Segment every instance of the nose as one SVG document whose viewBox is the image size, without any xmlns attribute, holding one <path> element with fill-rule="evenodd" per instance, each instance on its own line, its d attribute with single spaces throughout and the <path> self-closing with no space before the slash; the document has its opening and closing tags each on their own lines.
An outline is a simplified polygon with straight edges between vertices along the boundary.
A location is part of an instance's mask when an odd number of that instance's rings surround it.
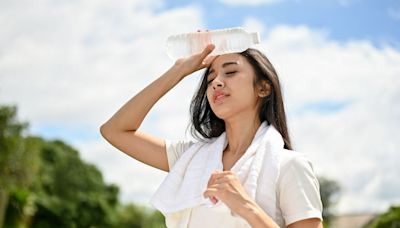
<svg viewBox="0 0 400 228">
<path fill-rule="evenodd" d="M 213 89 L 216 90 L 218 88 L 223 88 L 224 86 L 224 82 L 222 81 L 220 76 L 217 76 L 212 82 Z"/>
</svg>

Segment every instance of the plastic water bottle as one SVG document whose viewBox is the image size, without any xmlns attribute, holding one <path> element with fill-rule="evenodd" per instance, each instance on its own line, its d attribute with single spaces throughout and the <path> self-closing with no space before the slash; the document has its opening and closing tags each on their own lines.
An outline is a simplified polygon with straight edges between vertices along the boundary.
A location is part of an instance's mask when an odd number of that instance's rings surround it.
<svg viewBox="0 0 400 228">
<path fill-rule="evenodd" d="M 175 35 L 168 37 L 167 42 L 167 53 L 170 58 L 174 60 L 190 56 L 194 54 L 201 53 L 208 44 L 214 44 L 215 48 L 211 54 L 212 55 L 219 55 L 223 54 L 240 52 L 244 51 L 253 45 L 260 42 L 259 34 L 255 32 L 250 33 L 240 27 L 232 28 L 197 32 L 187 33 Z"/>
</svg>

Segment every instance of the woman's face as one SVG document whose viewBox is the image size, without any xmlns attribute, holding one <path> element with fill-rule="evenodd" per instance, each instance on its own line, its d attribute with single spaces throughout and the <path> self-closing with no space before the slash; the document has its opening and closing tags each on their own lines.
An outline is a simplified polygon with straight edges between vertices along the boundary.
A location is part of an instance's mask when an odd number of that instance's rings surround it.
<svg viewBox="0 0 400 228">
<path fill-rule="evenodd" d="M 243 56 L 239 54 L 225 54 L 215 58 L 210 67 L 207 77 L 207 81 L 208 85 L 207 90 L 207 98 L 211 108 L 217 117 L 224 120 L 237 115 L 246 118 L 253 117 L 257 111 L 257 102 L 259 97 L 254 87 L 255 74 L 253 68 Z"/>
</svg>

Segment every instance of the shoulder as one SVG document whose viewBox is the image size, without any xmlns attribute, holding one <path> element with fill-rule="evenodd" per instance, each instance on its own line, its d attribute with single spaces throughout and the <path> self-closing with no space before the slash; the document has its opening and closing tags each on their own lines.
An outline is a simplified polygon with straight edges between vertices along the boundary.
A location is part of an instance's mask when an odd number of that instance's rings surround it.
<svg viewBox="0 0 400 228">
<path fill-rule="evenodd" d="M 279 155 L 280 166 L 280 170 L 281 176 L 287 172 L 291 170 L 301 171 L 302 169 L 303 171 L 308 170 L 314 172 L 313 167 L 313 165 L 311 161 L 305 153 L 300 152 L 291 150 L 283 149 L 282 150 Z"/>
<path fill-rule="evenodd" d="M 196 142 L 192 140 L 165 140 L 165 144 L 167 152 L 170 151 L 176 151 L 183 152 L 183 151 L 188 149 L 191 145 L 195 144 Z"/>
<path fill-rule="evenodd" d="M 280 209 L 287 225 L 300 220 L 311 218 L 318 218 L 322 221 L 322 205 L 319 188 L 320 188 L 317 177 L 315 175 L 311 161 L 304 153 L 288 150 L 283 150 L 280 156 L 280 171 L 277 184 L 277 195 Z"/>
<path fill-rule="evenodd" d="M 280 169 L 277 182 L 278 186 L 278 192 L 282 193 L 286 192 L 297 191 L 303 191 L 308 192 L 306 195 L 315 193 L 319 199 L 319 183 L 314 171 L 312 163 L 306 154 L 300 152 L 288 150 L 283 150 L 280 159 Z"/>
<path fill-rule="evenodd" d="M 195 146 L 200 148 L 204 145 L 206 145 L 211 141 L 202 141 L 198 142 L 193 140 L 165 140 L 165 148 L 167 155 L 168 164 L 170 169 L 171 170 L 174 165 L 178 160 L 190 147 Z"/>
<path fill-rule="evenodd" d="M 213 137 L 212 139 L 208 140 L 201 141 L 189 140 L 165 140 L 165 145 L 167 152 L 168 153 L 172 152 L 173 153 L 180 155 L 190 148 L 191 146 L 195 145 L 201 147 L 201 146 L 206 145 L 215 140 Z"/>
<path fill-rule="evenodd" d="M 165 140 L 165 149 L 166 151 L 169 168 L 171 170 L 174 165 L 184 152 L 188 150 L 192 145 L 196 143 L 196 142 L 189 140 Z"/>
</svg>

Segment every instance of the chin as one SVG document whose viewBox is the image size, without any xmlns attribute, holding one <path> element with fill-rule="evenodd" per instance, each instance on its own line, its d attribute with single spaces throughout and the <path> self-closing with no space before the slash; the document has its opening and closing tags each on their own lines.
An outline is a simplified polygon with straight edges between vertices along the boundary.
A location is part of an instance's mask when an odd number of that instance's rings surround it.
<svg viewBox="0 0 400 228">
<path fill-rule="evenodd" d="M 228 110 L 219 110 L 217 111 L 213 111 L 215 115 L 219 118 L 223 120 L 225 120 L 231 116 L 233 114 Z"/>
</svg>

